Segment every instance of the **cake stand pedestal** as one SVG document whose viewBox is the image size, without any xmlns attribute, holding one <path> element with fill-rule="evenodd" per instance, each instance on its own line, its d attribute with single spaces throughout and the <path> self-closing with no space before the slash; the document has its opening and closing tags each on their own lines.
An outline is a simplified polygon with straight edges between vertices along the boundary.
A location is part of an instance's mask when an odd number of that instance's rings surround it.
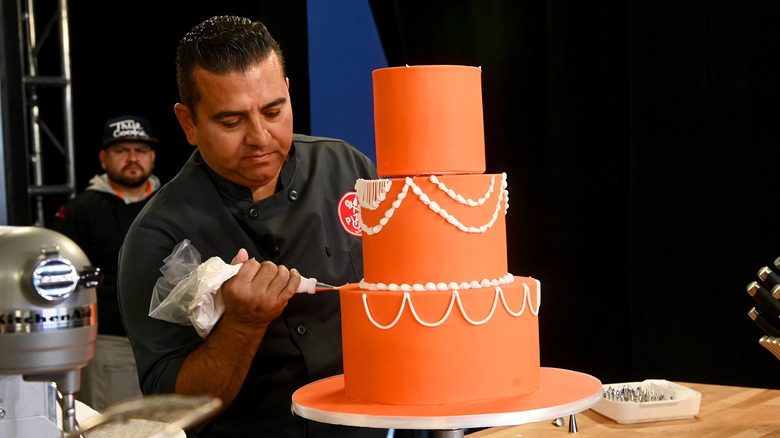
<svg viewBox="0 0 780 438">
<path fill-rule="evenodd" d="M 563 369 L 541 367 L 539 390 L 526 395 L 485 401 L 429 406 L 392 405 L 357 401 L 346 397 L 343 374 L 311 383 L 297 390 L 292 396 L 292 409 L 295 414 L 310 420 L 325 423 L 351 426 L 375 428 L 440 430 L 438 437 L 463 437 L 463 428 L 516 425 L 572 415 L 594 406 L 602 397 L 602 386 L 599 380 L 589 375 Z"/>
</svg>

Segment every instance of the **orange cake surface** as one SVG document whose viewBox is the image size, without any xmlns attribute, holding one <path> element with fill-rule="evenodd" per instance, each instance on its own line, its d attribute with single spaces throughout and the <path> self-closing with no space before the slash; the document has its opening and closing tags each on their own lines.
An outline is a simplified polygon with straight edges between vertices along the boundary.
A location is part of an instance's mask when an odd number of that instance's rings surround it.
<svg viewBox="0 0 780 438">
<path fill-rule="evenodd" d="M 356 186 L 360 209 L 364 258 L 364 279 L 367 283 L 379 285 L 379 290 L 390 284 L 467 283 L 498 279 L 507 274 L 507 258 L 505 216 L 508 200 L 505 175 L 436 175 L 423 177 L 359 181 Z"/>
<path fill-rule="evenodd" d="M 481 69 L 476 67 L 445 65 L 380 68 L 373 72 L 374 110 L 377 168 L 379 177 L 450 173 L 481 173 L 485 172 L 484 130 L 481 85 Z"/>
<path fill-rule="evenodd" d="M 354 284 L 341 288 L 345 388 L 346 396 L 357 400 L 388 404 L 409 405 L 449 404 L 522 395 L 536 390 L 539 385 L 539 349 L 538 338 L 539 282 L 530 278 L 515 277 L 511 283 L 501 286 L 474 289 L 418 292 L 367 291 Z"/>
</svg>

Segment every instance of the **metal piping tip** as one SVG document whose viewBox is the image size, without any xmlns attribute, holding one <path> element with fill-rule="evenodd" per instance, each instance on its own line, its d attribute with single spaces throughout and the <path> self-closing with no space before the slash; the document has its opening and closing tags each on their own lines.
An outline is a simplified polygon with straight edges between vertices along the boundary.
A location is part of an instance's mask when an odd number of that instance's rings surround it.
<svg viewBox="0 0 780 438">
<path fill-rule="evenodd" d="M 756 308 L 754 307 L 749 310 L 751 311 L 747 312 L 751 319 L 755 320 L 758 318 L 759 314 Z"/>
<path fill-rule="evenodd" d="M 776 299 L 780 300 L 780 284 L 778 284 L 773 287 L 771 291 L 773 297 Z"/>
<path fill-rule="evenodd" d="M 570 416 L 569 423 L 569 427 L 568 432 L 571 433 L 577 433 L 578 431 L 575 414 L 571 414 Z"/>
<path fill-rule="evenodd" d="M 749 283 L 747 287 L 747 291 L 751 296 L 755 296 L 759 288 L 759 286 L 757 282 L 753 281 L 754 282 Z"/>
<path fill-rule="evenodd" d="M 757 275 L 761 280 L 766 280 L 771 272 L 773 272 L 766 266 L 759 268 Z"/>
</svg>

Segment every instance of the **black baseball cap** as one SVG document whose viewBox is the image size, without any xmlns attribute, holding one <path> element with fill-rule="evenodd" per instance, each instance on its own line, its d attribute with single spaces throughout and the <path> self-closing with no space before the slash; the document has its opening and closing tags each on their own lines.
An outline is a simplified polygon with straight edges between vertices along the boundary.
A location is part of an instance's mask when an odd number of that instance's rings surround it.
<svg viewBox="0 0 780 438">
<path fill-rule="evenodd" d="M 109 119 L 105 125 L 104 130 L 102 148 L 104 149 L 115 143 L 125 141 L 134 141 L 145 142 L 149 144 L 153 147 L 158 143 L 158 139 L 154 138 L 150 122 L 144 118 L 130 115 L 126 115 Z"/>
</svg>

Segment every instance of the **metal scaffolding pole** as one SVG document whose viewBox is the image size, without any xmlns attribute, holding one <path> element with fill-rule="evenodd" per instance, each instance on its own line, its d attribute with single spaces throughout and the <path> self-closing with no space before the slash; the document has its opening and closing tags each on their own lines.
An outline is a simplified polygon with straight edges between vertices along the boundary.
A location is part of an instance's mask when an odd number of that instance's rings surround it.
<svg viewBox="0 0 780 438">
<path fill-rule="evenodd" d="M 72 197 L 75 193 L 75 172 L 72 97 L 69 34 L 67 0 L 59 0 L 56 8 L 39 41 L 37 30 L 34 0 L 26 0 L 23 8 L 19 7 L 21 27 L 25 31 L 23 43 L 27 70 L 22 78 L 25 88 L 24 101 L 28 116 L 27 121 L 29 130 L 28 145 L 31 173 L 28 192 L 34 201 L 35 214 L 34 221 L 37 226 L 45 226 L 44 196 L 66 194 Z M 42 116 L 39 88 L 50 87 L 62 89 L 62 110 L 50 112 L 58 117 L 61 113 L 63 121 L 63 138 L 61 142 L 49 128 Z M 65 182 L 61 184 L 47 184 L 44 177 L 44 150 L 42 146 L 42 133 L 47 137 L 61 154 L 65 167 Z M 57 31 L 60 74 L 54 77 L 41 75 L 38 62 L 42 46 L 55 27 Z"/>
</svg>

